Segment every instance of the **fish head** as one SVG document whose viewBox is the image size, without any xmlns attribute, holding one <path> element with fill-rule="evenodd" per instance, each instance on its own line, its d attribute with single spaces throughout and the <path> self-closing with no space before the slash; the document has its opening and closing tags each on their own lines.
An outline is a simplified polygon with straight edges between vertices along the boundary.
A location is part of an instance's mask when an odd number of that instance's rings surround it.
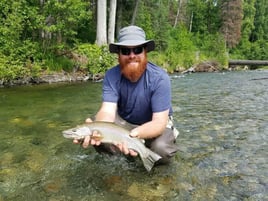
<svg viewBox="0 0 268 201">
<path fill-rule="evenodd" d="M 62 132 L 64 137 L 68 138 L 77 139 L 82 139 L 92 134 L 92 132 L 89 127 L 83 126 L 79 126 L 74 128 L 68 129 Z"/>
</svg>

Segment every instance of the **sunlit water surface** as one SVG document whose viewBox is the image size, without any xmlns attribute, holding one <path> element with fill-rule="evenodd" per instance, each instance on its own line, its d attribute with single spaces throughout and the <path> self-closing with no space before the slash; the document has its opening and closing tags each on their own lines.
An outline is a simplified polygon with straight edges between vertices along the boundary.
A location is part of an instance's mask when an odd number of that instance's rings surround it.
<svg viewBox="0 0 268 201">
<path fill-rule="evenodd" d="M 58 84 L 54 85 L 24 86 L 0 89 L 0 201 L 37 201 L 41 200 L 56 201 L 87 200 L 91 201 L 134 200 L 144 201 L 203 200 L 249 201 L 254 200 L 268 200 L 268 148 L 267 144 L 268 126 L 268 79 L 259 79 L 268 77 L 268 71 L 249 71 L 247 72 L 206 73 L 181 76 L 172 75 L 171 79 L 173 91 L 173 106 L 176 125 L 180 133 L 177 143 L 180 150 L 170 165 L 156 167 L 149 174 L 144 168 L 139 158 L 131 162 L 122 156 L 109 157 L 96 153 L 92 147 L 85 149 L 62 137 L 61 131 L 82 123 L 86 117 L 93 116 L 100 105 L 101 99 L 101 83 Z"/>
</svg>

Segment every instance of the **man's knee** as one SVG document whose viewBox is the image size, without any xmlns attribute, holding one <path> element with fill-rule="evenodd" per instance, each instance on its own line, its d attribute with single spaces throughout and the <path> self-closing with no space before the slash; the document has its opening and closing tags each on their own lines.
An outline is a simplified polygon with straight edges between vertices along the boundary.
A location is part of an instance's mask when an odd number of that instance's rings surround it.
<svg viewBox="0 0 268 201">
<path fill-rule="evenodd" d="M 165 163 L 169 163 L 170 160 L 172 156 L 174 156 L 177 150 L 175 147 L 175 144 L 173 145 L 168 144 L 162 141 L 155 141 L 151 144 L 151 148 L 149 148 L 161 156 L 163 158 L 158 162 Z"/>
<path fill-rule="evenodd" d="M 149 146 L 150 149 L 159 154 L 162 158 L 159 162 L 164 163 L 168 163 L 173 156 L 175 155 L 178 150 L 178 146 L 175 143 L 175 138 L 171 129 L 166 129 L 166 131 L 160 136 L 152 141 L 151 142 Z"/>
</svg>

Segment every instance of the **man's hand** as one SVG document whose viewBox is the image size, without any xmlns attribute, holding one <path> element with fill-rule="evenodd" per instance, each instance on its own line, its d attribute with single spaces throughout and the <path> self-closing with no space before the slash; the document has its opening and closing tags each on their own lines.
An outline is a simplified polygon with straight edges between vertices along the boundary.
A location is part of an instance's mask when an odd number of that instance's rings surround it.
<svg viewBox="0 0 268 201">
<path fill-rule="evenodd" d="M 91 145 L 95 145 L 97 146 L 101 144 L 102 143 L 98 140 L 93 139 L 95 137 L 99 137 L 99 133 L 95 131 L 94 130 L 92 134 L 93 138 L 91 138 L 91 136 L 90 135 L 85 137 L 83 140 L 83 141 L 75 139 L 73 141 L 74 144 L 82 144 L 83 148 L 87 148 L 91 143 Z M 85 121 L 85 123 L 90 123 L 93 121 L 89 118 L 88 117 Z"/>
<path fill-rule="evenodd" d="M 133 150 L 128 148 L 125 143 L 119 143 L 121 144 L 116 144 L 116 145 L 119 149 L 120 151 L 126 155 L 130 155 L 135 157 L 136 156 L 139 154 L 137 152 Z"/>
<path fill-rule="evenodd" d="M 140 138 L 138 129 L 137 128 L 133 128 L 135 129 L 131 130 L 130 135 L 131 137 Z"/>
</svg>

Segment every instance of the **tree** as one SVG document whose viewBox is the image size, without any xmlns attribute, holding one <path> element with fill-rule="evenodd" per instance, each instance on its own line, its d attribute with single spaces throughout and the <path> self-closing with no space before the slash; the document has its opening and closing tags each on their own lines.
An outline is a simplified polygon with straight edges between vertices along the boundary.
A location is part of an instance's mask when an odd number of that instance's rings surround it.
<svg viewBox="0 0 268 201">
<path fill-rule="evenodd" d="M 257 41 L 255 40 L 259 40 L 263 39 L 268 40 L 268 35 L 267 37 L 268 29 L 268 5 L 266 0 L 256 0 L 254 7 L 259 12 L 256 12 L 254 22 L 254 29 L 251 36 L 250 40 L 253 42 Z"/>
<path fill-rule="evenodd" d="M 97 31 L 96 40 L 96 44 L 100 46 L 102 45 L 106 45 L 107 43 L 107 21 L 106 23 L 107 16 L 106 12 L 107 8 L 107 4 L 106 0 L 98 0 L 97 3 Z"/>
<path fill-rule="evenodd" d="M 44 19 L 42 23 L 42 27 L 41 27 L 43 35 L 41 37 L 43 41 L 44 49 L 48 46 L 56 44 L 61 45 L 65 44 L 70 41 L 74 41 L 76 37 L 77 33 L 78 27 L 81 21 L 86 19 L 89 20 L 90 18 L 90 13 L 86 9 L 87 3 L 82 0 L 68 0 L 64 1 L 54 0 L 48 1 L 40 1 L 41 13 Z"/>
<path fill-rule="evenodd" d="M 241 39 L 239 43 L 236 47 L 229 50 L 230 56 L 235 55 L 233 58 L 241 59 L 245 59 L 243 58 L 249 59 L 249 56 L 247 55 L 251 54 L 251 44 L 250 40 L 252 32 L 254 28 L 254 21 L 256 10 L 254 6 L 256 0 L 244 0 L 243 7 L 243 14 L 244 14 L 242 23 L 241 32 Z"/>
<path fill-rule="evenodd" d="M 223 0 L 221 6 L 221 16 L 222 20 L 221 33 L 222 33 L 224 37 L 226 42 L 226 46 L 229 48 L 233 48 L 239 43 L 241 36 L 241 29 L 243 16 L 242 1 L 243 0 Z"/>
<path fill-rule="evenodd" d="M 108 43 L 110 43 L 114 42 L 115 26 L 116 12 L 116 8 L 117 0 L 110 0 L 110 5 L 109 20 L 108 36 Z"/>
<path fill-rule="evenodd" d="M 28 1 L 24 0 L 18 1 L 14 1 L 2 0 L 0 3 L 0 45 L 1 47 L 0 52 L 7 56 L 12 60 L 16 60 L 28 58 L 35 50 L 34 46 L 37 46 L 33 39 L 34 35 L 35 36 L 39 26 L 38 23 L 40 19 L 40 15 L 38 13 L 38 8 L 36 5 L 30 6 Z"/>
<path fill-rule="evenodd" d="M 110 0 L 110 4 L 109 17 L 109 21 L 108 36 L 108 43 L 114 42 L 115 28 L 116 13 L 117 1 L 118 0 Z"/>
<path fill-rule="evenodd" d="M 168 35 L 168 31 L 170 30 L 172 22 L 169 22 L 169 0 L 155 0 L 151 1 L 147 0 L 148 1 L 140 1 L 139 6 L 139 12 L 137 12 L 135 23 L 136 24 L 144 29 L 146 33 L 146 37 L 149 39 L 154 39 L 154 40 L 156 44 L 156 48 L 159 50 L 165 50 L 167 46 Z"/>
<path fill-rule="evenodd" d="M 200 0 L 190 0 L 192 1 L 188 1 L 187 11 L 188 15 L 188 20 L 189 28 L 191 25 L 191 32 L 203 34 L 214 34 L 218 32 L 220 27 L 219 23 L 220 19 L 219 12 L 219 4 L 214 0 L 206 0 L 208 1 Z"/>
<path fill-rule="evenodd" d="M 132 17 L 131 24 L 134 25 L 135 23 L 136 18 L 138 10 L 140 0 L 137 0 L 135 6 L 134 11 Z"/>
<path fill-rule="evenodd" d="M 181 0 L 178 0 L 178 7 L 176 16 L 175 21 L 173 27 L 175 28 L 177 26 L 180 13 L 181 7 L 181 2 L 182 4 Z"/>
</svg>

